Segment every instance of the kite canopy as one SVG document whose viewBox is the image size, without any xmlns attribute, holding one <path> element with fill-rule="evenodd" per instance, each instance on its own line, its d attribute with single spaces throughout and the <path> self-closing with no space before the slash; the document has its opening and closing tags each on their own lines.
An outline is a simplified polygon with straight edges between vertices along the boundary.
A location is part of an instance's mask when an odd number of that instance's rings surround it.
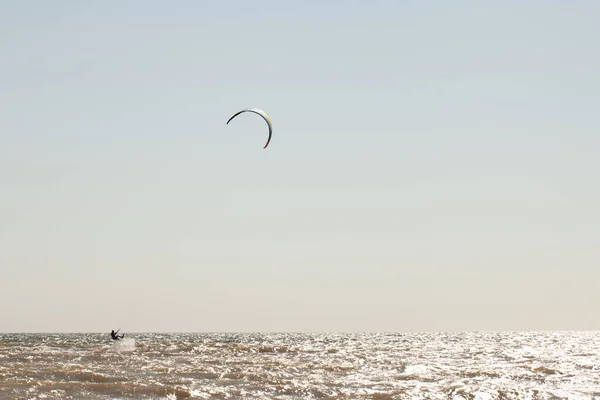
<svg viewBox="0 0 600 400">
<path fill-rule="evenodd" d="M 245 112 L 249 112 L 257 114 L 261 116 L 266 122 L 268 126 L 269 130 L 268 139 L 264 147 L 262 148 L 267 148 L 268 145 L 271 139 L 272 133 L 272 123 L 270 117 L 262 110 L 254 108 L 250 108 L 248 109 L 244 109 L 234 114 L 227 122 L 227 125 L 233 119 L 240 114 L 244 113 Z"/>
</svg>

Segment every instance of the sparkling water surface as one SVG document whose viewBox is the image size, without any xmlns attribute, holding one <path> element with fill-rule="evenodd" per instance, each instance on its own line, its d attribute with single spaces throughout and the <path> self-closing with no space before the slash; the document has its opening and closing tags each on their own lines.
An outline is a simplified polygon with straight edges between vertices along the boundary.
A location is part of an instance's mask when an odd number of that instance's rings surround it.
<svg viewBox="0 0 600 400">
<path fill-rule="evenodd" d="M 600 399 L 600 332 L 476 332 L 470 333 L 326 333 L 320 334 L 284 333 L 246 334 L 238 333 L 164 334 L 157 333 L 129 334 L 122 341 L 112 341 L 109 334 L 0 334 L 0 399 L 466 399 Z"/>
</svg>

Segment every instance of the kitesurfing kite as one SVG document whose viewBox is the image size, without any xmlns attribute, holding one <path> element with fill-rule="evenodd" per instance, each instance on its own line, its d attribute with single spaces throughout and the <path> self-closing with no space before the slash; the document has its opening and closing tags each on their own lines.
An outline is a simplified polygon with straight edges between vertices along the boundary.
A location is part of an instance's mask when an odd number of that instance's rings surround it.
<svg viewBox="0 0 600 400">
<path fill-rule="evenodd" d="M 268 139 L 264 147 L 266 149 L 271 139 L 272 131 L 272 123 L 270 117 L 262 110 L 254 108 L 250 108 L 252 109 L 244 109 L 238 112 L 231 117 L 227 122 L 227 124 L 238 115 L 243 113 L 246 112 L 251 112 L 260 115 L 266 122 L 268 126 L 269 130 Z"/>
</svg>

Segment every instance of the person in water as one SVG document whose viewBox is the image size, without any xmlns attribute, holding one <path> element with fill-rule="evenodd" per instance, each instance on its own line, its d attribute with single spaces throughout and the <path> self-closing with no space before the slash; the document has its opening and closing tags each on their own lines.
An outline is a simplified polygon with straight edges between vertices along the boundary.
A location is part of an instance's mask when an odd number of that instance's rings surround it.
<svg viewBox="0 0 600 400">
<path fill-rule="evenodd" d="M 123 338 L 124 338 L 124 334 L 118 335 L 118 333 L 120 330 L 120 329 L 115 332 L 113 329 L 111 332 L 111 338 L 114 340 L 119 340 Z"/>
</svg>

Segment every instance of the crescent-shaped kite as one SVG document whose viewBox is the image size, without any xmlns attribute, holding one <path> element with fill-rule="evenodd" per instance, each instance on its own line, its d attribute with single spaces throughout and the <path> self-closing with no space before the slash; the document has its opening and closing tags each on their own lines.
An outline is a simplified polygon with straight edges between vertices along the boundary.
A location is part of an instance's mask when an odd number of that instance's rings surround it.
<svg viewBox="0 0 600 400">
<path fill-rule="evenodd" d="M 268 140 L 263 148 L 267 147 L 271 139 L 272 133 L 272 123 L 270 117 L 262 110 L 254 108 L 249 108 L 251 109 L 244 109 L 234 114 L 227 122 L 227 124 L 238 115 L 243 113 L 246 112 L 251 112 L 260 115 L 266 122 L 268 126 L 269 130 Z"/>
</svg>

